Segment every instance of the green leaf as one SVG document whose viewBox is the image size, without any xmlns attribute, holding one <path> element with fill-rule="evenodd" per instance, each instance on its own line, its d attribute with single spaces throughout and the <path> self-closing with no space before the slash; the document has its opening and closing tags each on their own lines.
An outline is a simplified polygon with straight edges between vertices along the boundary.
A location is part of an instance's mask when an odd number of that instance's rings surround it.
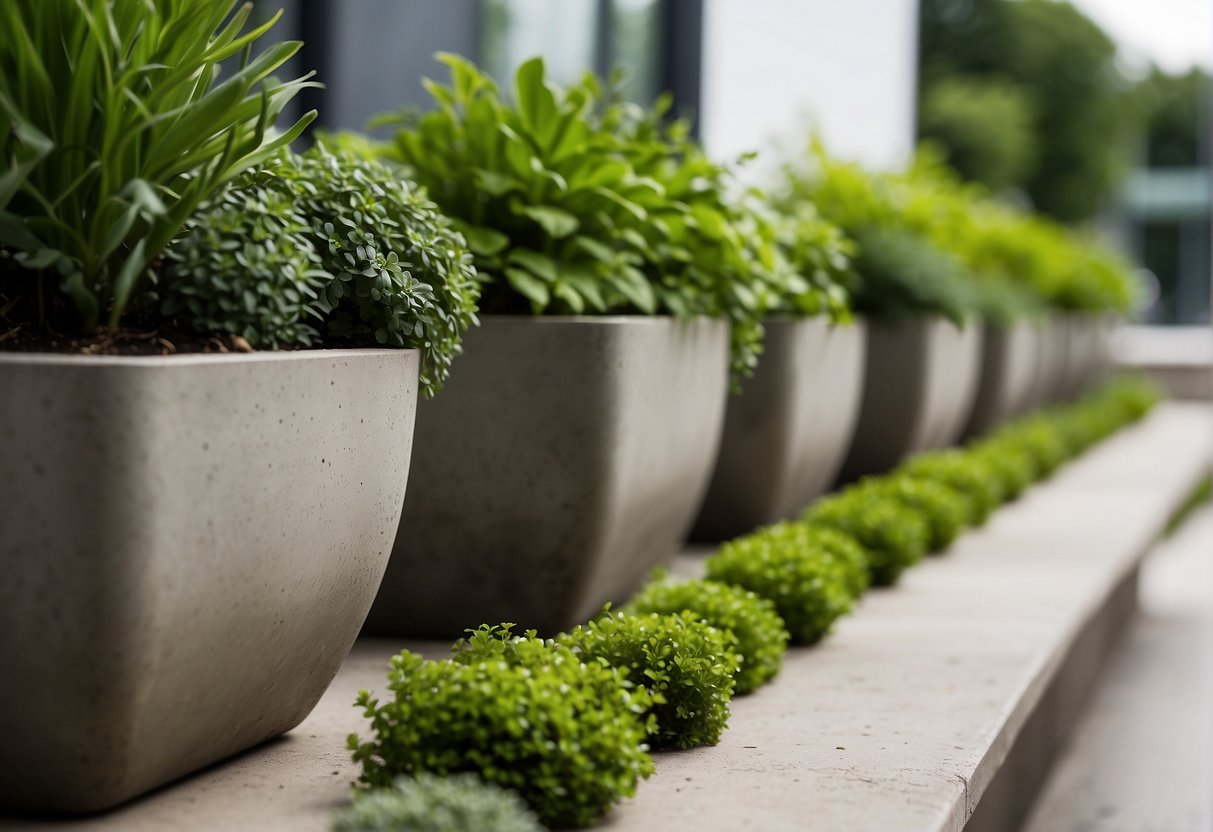
<svg viewBox="0 0 1213 832">
<path fill-rule="evenodd" d="M 539 205 L 521 207 L 520 212 L 540 225 L 548 235 L 556 239 L 561 239 L 574 233 L 580 226 L 578 219 L 566 211 L 551 206 Z"/>
<path fill-rule="evenodd" d="M 505 268 L 504 273 L 511 287 L 520 294 L 531 302 L 533 309 L 538 312 L 546 308 L 550 301 L 550 292 L 548 285 L 525 270 L 514 268 Z"/>
</svg>

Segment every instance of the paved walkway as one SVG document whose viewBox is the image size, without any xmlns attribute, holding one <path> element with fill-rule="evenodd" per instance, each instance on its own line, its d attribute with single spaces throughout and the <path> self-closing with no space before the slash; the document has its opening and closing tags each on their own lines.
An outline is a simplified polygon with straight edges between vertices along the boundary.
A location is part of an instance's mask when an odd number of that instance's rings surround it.
<svg viewBox="0 0 1213 832">
<path fill-rule="evenodd" d="M 1078 727 L 1072 744 L 1055 769 L 1024 832 L 1208 832 L 1213 829 L 1213 505 L 1198 512 L 1152 555 L 1142 573 L 1140 613 Z"/>
</svg>

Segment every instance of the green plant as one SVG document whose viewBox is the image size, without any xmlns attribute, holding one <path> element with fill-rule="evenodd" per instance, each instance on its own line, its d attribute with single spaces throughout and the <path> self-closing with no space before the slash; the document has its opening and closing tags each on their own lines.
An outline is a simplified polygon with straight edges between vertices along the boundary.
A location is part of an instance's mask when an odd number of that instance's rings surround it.
<svg viewBox="0 0 1213 832">
<path fill-rule="evenodd" d="M 800 523 L 779 523 L 726 543 L 706 563 L 708 579 L 742 587 L 773 602 L 795 644 L 814 644 L 825 636 L 839 617 L 847 613 L 868 584 L 867 558 L 861 548 L 846 536 L 824 528 L 812 528 Z"/>
<path fill-rule="evenodd" d="M 905 569 L 919 561 L 928 550 L 931 532 L 927 521 L 894 497 L 870 488 L 853 487 L 819 501 L 803 513 L 802 520 L 811 525 L 833 529 L 854 539 L 864 551 L 873 586 L 887 586 L 894 584 Z"/>
<path fill-rule="evenodd" d="M 639 779 L 650 775 L 654 768 L 644 742 L 652 721 L 642 718 L 652 704 L 647 691 L 631 686 L 620 671 L 600 663 L 584 663 L 568 649 L 533 635 L 513 636 L 508 625 L 496 627 L 483 626 L 458 643 L 453 660 L 429 661 L 406 650 L 391 660 L 387 685 L 393 699 L 382 702 L 363 690 L 355 701 L 370 722 L 373 737 L 365 741 L 352 734 L 348 744 L 362 770 L 360 784 L 372 788 L 389 786 L 397 776 L 429 771 L 439 775 L 463 771 L 477 772 L 487 781 L 516 791 L 548 826 L 582 826 L 594 822 L 615 802 L 634 793 Z"/>
<path fill-rule="evenodd" d="M 983 525 L 992 511 L 1004 501 L 1005 497 L 1000 480 L 991 469 L 989 462 L 972 456 L 961 450 L 946 450 L 919 454 L 903 464 L 895 471 L 911 478 L 938 482 L 951 488 L 965 499 L 969 525 L 975 527 Z"/>
<path fill-rule="evenodd" d="M 482 780 L 474 774 L 461 774 L 443 777 L 420 772 L 416 777 L 398 778 L 388 787 L 355 794 L 352 804 L 338 813 L 333 820 L 332 832 L 400 832 L 404 830 L 429 832 L 543 832 L 543 828 L 518 795 Z"/>
<path fill-rule="evenodd" d="M 872 226 L 855 231 L 859 252 L 854 264 L 859 277 L 854 296 L 855 308 L 874 320 L 894 322 L 921 315 L 939 314 L 962 326 L 978 312 L 978 304 L 971 277 L 957 259 L 923 238 L 902 230 Z"/>
<path fill-rule="evenodd" d="M 408 166 L 438 204 L 457 221 L 475 255 L 478 271 L 485 283 L 481 308 L 488 313 L 574 314 L 626 313 L 727 316 L 733 324 L 734 374 L 745 375 L 754 364 L 763 337 L 760 323 L 771 287 L 780 284 L 778 250 L 759 233 L 747 236 L 736 224 L 742 218 L 724 200 L 726 171 L 710 162 L 686 136 L 685 127 L 656 125 L 623 105 L 612 105 L 592 75 L 563 90 L 548 80 L 542 59 L 525 61 L 515 75 L 512 101 L 507 99 L 493 81 L 462 57 L 439 55 L 451 71 L 451 84 L 425 83 L 438 108 L 419 116 L 406 114 L 378 122 L 399 125 L 394 139 L 377 152 Z"/>
<path fill-rule="evenodd" d="M 971 458 L 978 459 L 988 463 L 988 469 L 997 480 L 998 489 L 1001 493 L 1003 501 L 1016 500 L 1037 478 L 1037 468 L 1034 460 L 1013 447 L 1008 447 L 995 440 L 986 440 L 969 446 L 967 452 Z"/>
<path fill-rule="evenodd" d="M 870 489 L 879 494 L 893 499 L 919 515 L 927 524 L 929 531 L 928 551 L 937 552 L 947 549 L 965 528 L 968 520 L 968 504 L 956 490 L 938 482 L 913 478 L 894 474 L 865 480 L 857 487 Z"/>
<path fill-rule="evenodd" d="M 557 638 L 588 663 L 599 662 L 619 669 L 636 685 L 646 688 L 652 696 L 651 715 L 655 718 L 648 737 L 655 748 L 686 748 L 717 744 L 729 718 L 729 707 L 742 658 L 736 653 L 736 638 L 730 631 L 718 629 L 692 613 L 652 614 L 608 610 L 604 615 Z"/>
<path fill-rule="evenodd" d="M 203 205 L 187 223 L 184 233 L 168 248 L 160 279 L 161 311 L 166 317 L 183 316 L 199 331 L 225 331 L 242 335 L 255 347 L 310 346 L 321 338 L 342 343 L 416 348 L 421 351 L 421 390 L 429 396 L 442 386 L 465 329 L 474 322 L 478 283 L 463 239 L 423 193 L 388 166 L 318 145 L 302 155 L 286 152 L 256 171 L 244 173 Z"/>
<path fill-rule="evenodd" d="M 736 695 L 749 694 L 771 679 L 779 672 L 789 636 L 773 602 L 744 588 L 715 581 L 699 580 L 671 583 L 658 576 L 633 597 L 625 609 L 630 612 L 672 614 L 688 612 L 719 630 L 731 632 L 736 640 L 735 650 L 741 658 L 741 665 L 736 675 Z"/>
<path fill-rule="evenodd" d="M 143 278 L 198 205 L 243 170 L 255 167 L 293 140 L 316 115 L 309 112 L 281 135 L 271 129 L 287 102 L 310 82 L 303 78 L 281 83 L 268 76 L 297 52 L 298 42 L 271 44 L 253 58 L 252 47 L 278 18 L 244 31 L 253 4 L 238 6 L 231 0 L 11 0 L 0 5 L 0 142 L 7 162 L 0 189 L 0 244 L 15 267 L 4 293 L 22 304 L 23 315 L 45 327 L 79 327 L 90 333 L 104 317 L 112 332 L 144 283 Z M 239 62 L 225 79 L 220 77 L 220 64 L 231 59 Z"/>
<path fill-rule="evenodd" d="M 1036 414 L 1018 420 L 998 430 L 988 441 L 1005 449 L 1006 453 L 1018 455 L 1031 462 L 1034 470 L 1034 480 L 1046 478 L 1067 459 L 1070 450 L 1047 414 Z"/>
</svg>

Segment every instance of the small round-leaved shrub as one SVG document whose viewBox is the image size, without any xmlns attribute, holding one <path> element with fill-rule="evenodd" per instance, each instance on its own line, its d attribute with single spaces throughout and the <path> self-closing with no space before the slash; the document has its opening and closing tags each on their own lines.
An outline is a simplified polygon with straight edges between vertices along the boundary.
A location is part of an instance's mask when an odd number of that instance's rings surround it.
<svg viewBox="0 0 1213 832">
<path fill-rule="evenodd" d="M 833 529 L 851 537 L 860 545 L 866 557 L 872 584 L 878 586 L 893 585 L 905 569 L 918 562 L 928 550 L 931 534 L 928 523 L 918 513 L 898 500 L 875 489 L 855 487 L 819 501 L 803 514 L 803 521 L 812 525 Z"/>
<path fill-rule="evenodd" d="M 389 787 L 354 793 L 353 803 L 333 817 L 332 832 L 489 832 L 545 832 L 536 817 L 516 794 L 489 783 L 472 773 L 457 774 L 444 777 L 422 772 L 413 777 L 399 777 Z"/>
<path fill-rule="evenodd" d="M 997 479 L 1004 502 L 1017 499 L 1036 479 L 1036 467 L 1032 458 L 1019 452 L 1015 449 L 1004 447 L 993 440 L 987 440 L 970 446 L 966 451 L 970 456 L 988 463 L 989 469 Z"/>
<path fill-rule="evenodd" d="M 674 614 L 687 612 L 719 629 L 731 632 L 736 639 L 736 651 L 741 657 L 741 666 L 736 676 L 736 695 L 751 693 L 779 673 L 789 636 L 773 602 L 741 587 L 715 581 L 699 580 L 671 583 L 659 579 L 648 584 L 629 603 L 625 609 L 635 613 L 651 613 Z"/>
<path fill-rule="evenodd" d="M 599 662 L 621 670 L 633 684 L 646 688 L 652 696 L 650 741 L 654 748 L 686 748 L 717 744 L 730 716 L 729 705 L 735 690 L 735 677 L 741 662 L 733 633 L 709 625 L 691 613 L 665 615 L 607 611 L 604 615 L 557 638 L 587 663 Z"/>
<path fill-rule="evenodd" d="M 648 692 L 629 683 L 622 672 L 599 662 L 584 663 L 571 650 L 533 635 L 512 636 L 507 626 L 483 627 L 457 645 L 453 660 L 431 661 L 406 650 L 391 660 L 387 688 L 392 698 L 382 702 L 363 690 L 355 701 L 370 722 L 372 735 L 367 741 L 351 734 L 349 746 L 362 769 L 360 785 L 370 788 L 391 786 L 396 777 L 424 771 L 443 774 L 465 771 L 479 773 L 485 780 L 516 791 L 548 826 L 585 826 L 599 819 L 616 801 L 634 794 L 638 780 L 652 774 L 653 764 L 644 742 L 650 726 L 644 715 L 653 703 Z"/>
<path fill-rule="evenodd" d="M 929 532 L 929 551 L 938 552 L 947 549 L 965 528 L 968 518 L 968 505 L 966 500 L 951 487 L 938 482 L 899 475 L 889 476 L 866 480 L 858 487 L 871 488 L 876 492 L 891 498 L 918 514 L 927 524 Z"/>
<path fill-rule="evenodd" d="M 706 562 L 707 578 L 747 589 L 773 602 L 795 644 L 814 644 L 825 636 L 838 618 L 847 613 L 868 584 L 868 570 L 866 556 L 858 544 L 841 534 L 822 528 L 812 528 L 800 523 L 779 523 L 726 543 Z"/>
<path fill-rule="evenodd" d="M 1069 448 L 1048 415 L 1034 415 L 1017 421 L 995 433 L 987 442 L 1004 449 L 1008 453 L 1016 454 L 1031 462 L 1034 472 L 1034 481 L 1049 477 L 1069 456 Z"/>
<path fill-rule="evenodd" d="M 260 169 L 244 173 L 199 208 L 167 251 L 158 289 L 162 315 L 187 319 L 198 331 L 235 333 L 259 348 L 307 346 L 330 340 L 346 345 L 415 348 L 421 351 L 421 391 L 429 396 L 442 386 L 464 331 L 474 322 L 479 285 L 464 239 L 419 187 L 405 180 L 395 167 L 317 146 L 303 154 L 284 153 Z"/>
<path fill-rule="evenodd" d="M 967 499 L 969 526 L 980 527 L 988 518 L 991 512 L 1005 501 L 1000 480 L 987 461 L 972 456 L 961 450 L 946 450 L 920 454 L 897 468 L 895 473 L 918 479 L 935 481 L 950 487 Z"/>
</svg>

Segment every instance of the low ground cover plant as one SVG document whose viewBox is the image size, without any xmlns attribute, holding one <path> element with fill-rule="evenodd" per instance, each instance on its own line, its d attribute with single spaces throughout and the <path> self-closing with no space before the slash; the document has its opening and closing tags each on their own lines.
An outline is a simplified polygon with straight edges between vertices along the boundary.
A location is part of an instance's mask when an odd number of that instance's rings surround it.
<svg viewBox="0 0 1213 832">
<path fill-rule="evenodd" d="M 921 453 L 904 463 L 895 471 L 910 478 L 938 482 L 951 488 L 966 500 L 969 525 L 975 527 L 983 525 L 993 510 L 1003 502 L 1005 497 L 1001 481 L 993 470 L 990 461 L 972 456 L 958 449 Z"/>
<path fill-rule="evenodd" d="M 919 513 L 891 495 L 878 488 L 853 487 L 819 501 L 802 515 L 802 521 L 809 525 L 833 529 L 854 539 L 863 550 L 872 584 L 878 586 L 894 585 L 902 572 L 921 559 L 928 550 L 931 534 L 930 526 Z"/>
<path fill-rule="evenodd" d="M 779 671 L 790 638 L 773 602 L 744 588 L 715 581 L 701 580 L 670 582 L 658 576 L 629 601 L 626 610 L 637 614 L 650 613 L 673 614 L 688 613 L 720 630 L 731 632 L 736 640 L 734 649 L 742 661 L 735 678 L 737 696 L 750 693 L 775 676 Z"/>
<path fill-rule="evenodd" d="M 927 523 L 929 534 L 928 551 L 939 552 L 947 549 L 966 526 L 968 521 L 967 502 L 956 490 L 941 483 L 897 475 L 866 479 L 855 487 L 872 489 L 877 493 L 891 498 L 918 514 Z"/>
<path fill-rule="evenodd" d="M 845 535 L 826 529 L 793 522 L 773 525 L 724 544 L 706 562 L 707 579 L 743 587 L 773 602 L 789 633 L 793 644 L 805 645 L 817 643 L 828 633 L 836 620 L 847 613 L 868 584 L 867 558 L 859 545 Z"/>
<path fill-rule="evenodd" d="M 310 346 L 318 343 L 404 347 L 420 349 L 422 394 L 432 395 L 444 382 L 464 331 L 474 322 L 479 286 L 465 241 L 422 191 L 389 166 L 317 145 L 302 155 L 285 151 L 255 170 L 243 174 L 201 205 L 167 251 L 160 278 L 161 312 L 166 318 L 185 317 L 200 332 L 231 332 L 242 336 L 255 348 Z"/>
<path fill-rule="evenodd" d="M 387 686 L 391 699 L 381 701 L 364 690 L 355 701 L 370 722 L 372 736 L 365 740 L 351 734 L 349 746 L 362 771 L 359 783 L 365 788 L 386 788 L 399 776 L 428 771 L 440 775 L 470 771 L 499 786 L 515 790 L 547 826 L 585 826 L 595 821 L 618 800 L 634 794 L 638 781 L 652 774 L 653 766 L 645 741 L 654 721 L 644 717 L 654 703 L 644 688 L 631 685 L 623 672 L 600 662 L 584 662 L 568 648 L 533 635 L 513 636 L 508 626 L 483 626 L 458 644 L 452 660 L 430 661 L 406 650 L 391 660 Z"/>
<path fill-rule="evenodd" d="M 427 832 L 545 832 L 536 817 L 516 794 L 486 782 L 476 775 L 468 773 L 442 777 L 427 773 L 420 773 L 414 777 L 399 777 L 388 787 L 355 793 L 352 804 L 336 814 L 331 832 L 400 832 L 407 829 Z"/>
<path fill-rule="evenodd" d="M 597 662 L 619 669 L 632 683 L 647 690 L 652 698 L 649 740 L 654 748 L 687 748 L 717 744 L 729 718 L 736 677 L 742 658 L 736 651 L 736 638 L 731 631 L 716 628 L 693 613 L 659 614 L 608 610 L 605 614 L 558 637 L 558 641 L 572 649 L 581 660 L 591 664 Z"/>
</svg>

